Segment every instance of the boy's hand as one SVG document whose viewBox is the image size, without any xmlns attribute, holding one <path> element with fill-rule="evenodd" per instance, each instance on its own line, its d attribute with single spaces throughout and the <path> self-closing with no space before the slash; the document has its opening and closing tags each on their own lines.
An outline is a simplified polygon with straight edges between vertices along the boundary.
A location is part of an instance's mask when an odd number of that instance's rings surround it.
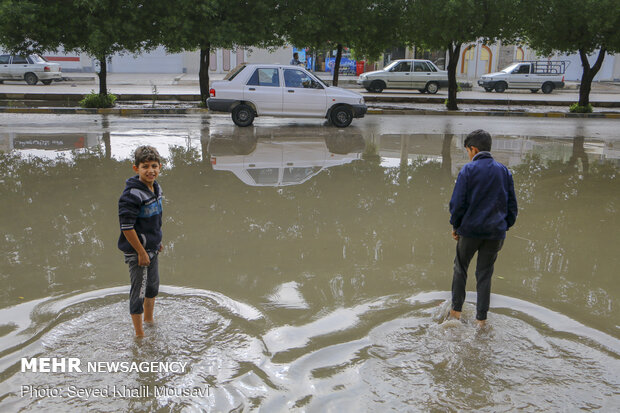
<svg viewBox="0 0 620 413">
<path fill-rule="evenodd" d="M 149 266 L 150 264 L 150 259 L 148 253 L 144 250 L 143 250 L 138 253 L 138 262 L 139 266 Z"/>
<path fill-rule="evenodd" d="M 457 230 L 452 230 L 452 235 L 453 239 L 457 241 L 459 240 L 459 236 L 456 231 Z"/>
<path fill-rule="evenodd" d="M 163 244 L 160 244 L 158 252 L 161 252 L 163 249 Z"/>
</svg>

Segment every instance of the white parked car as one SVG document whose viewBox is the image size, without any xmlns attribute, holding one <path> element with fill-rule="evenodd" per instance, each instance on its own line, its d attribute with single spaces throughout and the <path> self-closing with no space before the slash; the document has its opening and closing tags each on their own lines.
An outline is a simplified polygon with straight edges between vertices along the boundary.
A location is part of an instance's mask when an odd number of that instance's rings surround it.
<svg viewBox="0 0 620 413">
<path fill-rule="evenodd" d="M 234 123 L 239 126 L 250 126 L 256 116 L 318 117 L 329 119 L 336 127 L 347 127 L 354 118 L 362 118 L 367 110 L 363 97 L 355 92 L 327 85 L 317 77 L 303 68 L 289 65 L 259 64 L 243 64 L 230 71 L 223 80 L 212 83 L 207 104 L 210 111 L 230 112 Z"/>
<path fill-rule="evenodd" d="M 428 60 L 410 59 L 403 59 L 394 61 L 381 70 L 363 73 L 358 78 L 357 83 L 365 88 L 368 92 L 379 93 L 388 88 L 399 89 L 416 89 L 420 92 L 434 94 L 442 87 L 448 87 L 448 76 L 447 71 L 438 69 L 435 64 Z"/>
<path fill-rule="evenodd" d="M 39 55 L 33 54 L 28 56 L 12 55 L 5 54 L 0 56 L 0 83 L 6 80 L 22 80 L 31 85 L 35 85 L 40 80 L 43 84 L 48 85 L 53 81 L 58 81 L 62 80 L 62 74 L 60 64 L 49 62 Z"/>
<path fill-rule="evenodd" d="M 564 75 L 568 62 L 564 61 L 529 61 L 514 63 L 498 72 L 488 74 L 481 77 L 478 81 L 478 85 L 484 88 L 486 92 L 494 91 L 501 93 L 508 89 L 530 89 L 531 93 L 536 93 L 540 88 L 544 94 L 551 93 L 555 88 L 564 88 Z"/>
</svg>

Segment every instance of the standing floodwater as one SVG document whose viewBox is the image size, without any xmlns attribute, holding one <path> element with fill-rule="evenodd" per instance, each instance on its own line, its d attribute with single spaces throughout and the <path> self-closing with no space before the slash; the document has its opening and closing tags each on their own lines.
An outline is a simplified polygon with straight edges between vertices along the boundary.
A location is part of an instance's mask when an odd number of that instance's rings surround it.
<svg viewBox="0 0 620 413">
<path fill-rule="evenodd" d="M 461 322 L 442 323 L 448 304 L 454 249 L 447 206 L 458 170 L 469 160 L 463 148 L 463 137 L 474 128 L 465 118 L 422 120 L 413 134 L 411 124 L 395 118 L 368 118 L 342 132 L 314 121 L 306 124 L 264 123 L 246 130 L 230 126 L 227 117 L 128 118 L 89 116 L 44 118 L 44 128 L 7 115 L 0 126 L 0 362 L 0 411 L 378 411 L 479 410 L 499 411 L 616 410 L 620 407 L 620 328 L 616 315 L 620 304 L 618 237 L 620 230 L 620 143 L 609 124 L 545 122 L 536 133 L 534 121 L 513 128 L 488 121 L 494 157 L 512 170 L 520 210 L 517 225 L 509 231 L 494 273 L 488 329 L 475 329 L 475 285 L 471 276 Z M 161 284 L 153 326 L 145 326 L 145 338 L 136 341 L 127 312 L 128 274 L 116 245 L 118 234 L 117 199 L 131 165 L 131 151 L 140 144 L 154 145 L 166 159 L 158 181 L 165 187 Z M 79 359 L 82 372 L 22 371 L 22 358 Z"/>
</svg>

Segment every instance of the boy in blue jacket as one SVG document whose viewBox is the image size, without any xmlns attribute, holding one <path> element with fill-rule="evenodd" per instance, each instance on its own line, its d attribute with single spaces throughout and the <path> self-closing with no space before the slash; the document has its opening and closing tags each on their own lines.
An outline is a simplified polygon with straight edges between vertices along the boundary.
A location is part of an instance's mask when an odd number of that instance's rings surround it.
<svg viewBox="0 0 620 413">
<path fill-rule="evenodd" d="M 450 316 L 459 320 L 464 302 L 468 266 L 474 254 L 478 253 L 476 269 L 477 291 L 477 307 L 476 322 L 480 326 L 485 324 L 489 307 L 492 274 L 497 256 L 503 245 L 507 230 L 514 225 L 518 211 L 512 175 L 504 165 L 494 160 L 490 153 L 492 142 L 490 134 L 483 130 L 475 130 L 466 137 L 464 144 L 471 162 L 465 165 L 459 173 L 450 202 L 451 223 L 453 227 L 452 236 L 457 242 L 452 288 L 452 308 Z"/>
<path fill-rule="evenodd" d="M 119 249 L 124 252 L 126 262 L 129 266 L 131 284 L 130 293 L 130 313 L 137 338 L 144 336 L 142 314 L 144 314 L 144 322 L 153 322 L 154 302 L 159 290 L 158 254 L 162 248 L 162 190 L 156 180 L 159 174 L 161 166 L 161 158 L 157 150 L 151 146 L 140 146 L 135 150 L 133 170 L 138 174 L 126 180 L 125 188 L 119 200 L 119 217 L 121 233 L 118 242 Z"/>
</svg>

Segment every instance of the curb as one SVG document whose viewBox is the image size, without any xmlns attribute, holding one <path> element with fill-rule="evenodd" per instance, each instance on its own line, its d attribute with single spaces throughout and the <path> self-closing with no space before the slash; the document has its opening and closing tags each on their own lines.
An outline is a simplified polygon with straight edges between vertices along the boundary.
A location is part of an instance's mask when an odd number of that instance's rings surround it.
<svg viewBox="0 0 620 413">
<path fill-rule="evenodd" d="M 574 103 L 574 100 L 569 101 L 565 100 L 540 100 L 526 99 L 522 100 L 508 99 L 503 99 L 457 98 L 457 104 L 474 104 L 508 106 L 563 106 L 568 107 Z M 32 100 L 47 101 L 51 101 L 76 102 L 84 98 L 88 94 L 79 94 L 19 93 L 0 93 L 0 100 L 13 100 L 28 101 Z M 116 94 L 118 101 L 130 102 L 141 101 L 165 101 L 200 102 L 200 94 L 135 94 Z M 366 102 L 379 103 L 419 103 L 444 104 L 445 97 L 415 96 L 382 96 L 361 94 Z M 590 103 L 593 107 L 612 108 L 620 108 L 620 101 L 595 101 Z"/>
<path fill-rule="evenodd" d="M 54 114 L 58 115 L 75 114 L 80 114 L 93 115 L 93 114 L 126 116 L 137 115 L 168 114 L 185 114 L 208 113 L 208 109 L 196 108 L 112 108 L 0 108 L 0 113 L 38 114 Z"/>
<path fill-rule="evenodd" d="M 581 113 L 559 112 L 527 112 L 505 111 L 461 111 L 439 110 L 405 109 L 368 109 L 367 114 L 374 115 L 430 115 L 453 116 L 477 116 L 500 117 L 506 116 L 509 117 L 524 117 L 547 118 L 584 118 L 607 119 L 620 119 L 620 113 Z"/>
<path fill-rule="evenodd" d="M 558 118 L 584 118 L 607 119 L 620 119 L 620 113 L 596 113 L 584 114 L 565 112 L 526 112 L 504 111 L 460 111 L 438 110 L 404 109 L 387 109 L 369 108 L 367 114 L 370 115 L 423 115 L 428 116 L 432 115 L 449 116 L 477 116 L 500 117 L 504 116 L 513 117 Z M 183 114 L 204 114 L 209 113 L 208 109 L 196 108 L 110 108 L 103 109 L 90 108 L 0 108 L 0 113 L 27 114 L 52 114 L 61 115 L 72 114 L 133 116 L 138 115 L 160 115 Z"/>
</svg>

